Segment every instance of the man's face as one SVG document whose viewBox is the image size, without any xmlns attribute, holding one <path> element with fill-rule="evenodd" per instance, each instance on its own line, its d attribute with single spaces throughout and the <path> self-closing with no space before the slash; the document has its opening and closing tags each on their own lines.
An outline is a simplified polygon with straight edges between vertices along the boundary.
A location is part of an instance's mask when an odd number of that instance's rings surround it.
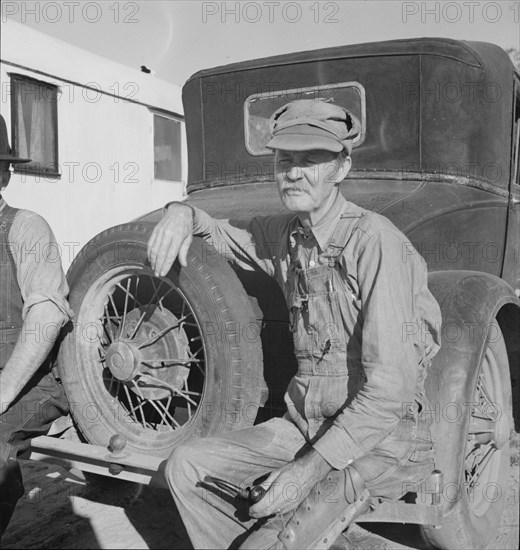
<svg viewBox="0 0 520 550">
<path fill-rule="evenodd" d="M 275 176 L 281 199 L 288 210 L 296 212 L 311 213 L 319 211 L 326 203 L 337 183 L 345 177 L 350 167 L 350 158 L 338 157 L 337 153 L 324 150 L 292 151 L 282 150 L 276 150 L 275 159 Z"/>
</svg>

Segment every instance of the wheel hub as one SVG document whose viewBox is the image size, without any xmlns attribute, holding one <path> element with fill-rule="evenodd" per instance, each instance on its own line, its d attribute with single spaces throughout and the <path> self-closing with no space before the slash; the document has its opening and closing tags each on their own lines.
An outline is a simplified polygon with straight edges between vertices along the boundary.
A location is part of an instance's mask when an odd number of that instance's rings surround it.
<svg viewBox="0 0 520 550">
<path fill-rule="evenodd" d="M 105 359 L 105 363 L 114 377 L 119 380 L 124 382 L 132 380 L 138 374 L 141 355 L 138 348 L 131 342 L 121 340 L 113 343 L 109 346 Z"/>
<path fill-rule="evenodd" d="M 172 390 L 166 386 L 173 386 L 181 391 L 190 371 L 188 363 L 189 355 L 189 344 L 188 339 L 180 321 L 171 311 L 165 309 L 157 308 L 143 318 L 144 308 L 136 308 L 127 314 L 123 332 L 117 340 L 109 345 L 105 358 L 105 364 L 114 378 L 128 384 L 131 391 L 148 400 L 157 400 L 166 398 L 172 395 Z M 140 374 L 152 376 L 158 382 L 153 384 L 139 383 L 137 388 L 135 382 Z M 161 387 L 161 382 L 166 384 Z"/>
</svg>

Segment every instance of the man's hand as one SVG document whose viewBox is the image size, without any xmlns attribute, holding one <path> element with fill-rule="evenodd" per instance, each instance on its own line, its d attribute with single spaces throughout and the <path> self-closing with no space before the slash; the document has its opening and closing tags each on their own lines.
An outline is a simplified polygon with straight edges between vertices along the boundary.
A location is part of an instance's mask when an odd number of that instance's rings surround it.
<svg viewBox="0 0 520 550">
<path fill-rule="evenodd" d="M 311 450 L 309 453 L 279 469 L 273 471 L 270 475 L 261 485 L 268 490 L 263 498 L 249 509 L 250 516 L 254 518 L 260 518 L 276 514 L 282 514 L 296 508 L 305 498 L 313 487 L 332 469 L 329 463 L 315 450 Z"/>
<path fill-rule="evenodd" d="M 177 256 L 182 267 L 186 267 L 187 263 L 187 253 L 193 238 L 193 210 L 189 206 L 178 203 L 173 203 L 168 209 L 153 231 L 148 243 L 147 253 L 153 270 L 156 276 L 165 276 L 170 270 Z"/>
</svg>

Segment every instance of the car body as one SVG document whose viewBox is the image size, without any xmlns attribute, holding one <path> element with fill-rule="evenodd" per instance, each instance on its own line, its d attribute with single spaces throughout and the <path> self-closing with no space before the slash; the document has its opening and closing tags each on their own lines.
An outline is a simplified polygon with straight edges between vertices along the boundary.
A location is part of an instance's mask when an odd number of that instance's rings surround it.
<svg viewBox="0 0 520 550">
<path fill-rule="evenodd" d="M 429 371 L 425 387 L 433 407 L 437 467 L 443 476 L 439 505 L 441 530 L 427 525 L 431 517 L 416 501 L 417 514 L 391 511 L 377 517 L 390 521 L 411 521 L 425 525 L 429 540 L 441 548 L 475 547 L 496 531 L 502 507 L 489 502 L 483 491 L 495 483 L 505 495 L 504 468 L 509 465 L 508 442 L 513 416 L 518 423 L 518 403 L 511 404 L 511 386 L 517 386 L 520 357 L 520 249 L 520 178 L 519 174 L 520 78 L 504 50 L 493 44 L 434 38 L 422 38 L 337 47 L 243 62 L 198 72 L 182 88 L 188 146 L 188 203 L 203 209 L 216 218 L 243 222 L 257 215 L 284 213 L 273 175 L 273 154 L 265 148 L 270 113 L 291 99 L 322 97 L 351 109 L 362 121 L 362 133 L 353 146 L 353 169 L 339 187 L 347 200 L 388 217 L 408 238 L 411 246 L 403 248 L 403 262 L 411 254 L 421 253 L 428 265 L 430 289 L 442 308 L 442 346 Z M 279 414 L 285 388 L 296 367 L 285 302 L 280 289 L 264 273 L 234 268 L 262 327 L 263 374 L 270 394 L 257 419 Z M 142 216 L 136 223 L 155 224 L 162 214 L 158 211 Z M 501 349 L 495 348 L 494 333 L 501 335 Z M 500 414 L 483 413 L 493 406 Z M 82 267 L 79 258 L 75 274 Z"/>
<path fill-rule="evenodd" d="M 202 208 L 215 217 L 241 221 L 258 215 L 284 212 L 274 181 L 272 152 L 252 155 L 248 147 L 246 104 L 256 97 L 275 98 L 271 112 L 284 100 L 320 96 L 336 101 L 343 82 L 358 86 L 365 107 L 357 112 L 363 123 L 362 143 L 353 146 L 353 168 L 340 189 L 347 200 L 388 217 L 408 238 L 427 263 L 430 275 L 447 271 L 489 274 L 502 280 L 505 299 L 502 314 L 511 328 L 508 311 L 514 312 L 520 292 L 520 175 L 518 145 L 520 110 L 520 76 L 503 50 L 493 44 L 433 38 L 424 38 L 345 46 L 279 56 L 223 66 L 196 73 L 183 87 L 189 155 L 188 203 Z M 268 324 L 283 324 L 264 328 L 270 345 L 263 345 L 266 371 L 283 377 L 276 393 L 282 392 L 285 378 L 292 354 L 290 337 L 276 343 L 288 318 L 284 300 L 275 283 L 260 273 L 239 273 L 249 295 L 255 297 Z M 497 299 L 486 295 L 474 305 L 485 310 L 477 321 L 483 326 L 481 337 L 490 319 L 499 312 Z M 454 339 L 460 328 L 444 320 L 443 339 Z M 157 211 L 140 219 L 154 221 L 161 215 Z M 516 327 L 510 339 L 518 341 Z M 403 250 L 403 259 L 413 251 Z"/>
</svg>

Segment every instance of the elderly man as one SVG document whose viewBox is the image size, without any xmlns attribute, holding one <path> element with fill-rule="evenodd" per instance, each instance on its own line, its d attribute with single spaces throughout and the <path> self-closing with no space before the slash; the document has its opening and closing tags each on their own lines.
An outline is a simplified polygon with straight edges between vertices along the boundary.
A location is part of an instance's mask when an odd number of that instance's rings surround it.
<svg viewBox="0 0 520 550">
<path fill-rule="evenodd" d="M 30 438 L 47 433 L 53 421 L 69 410 L 63 390 L 51 373 L 49 354 L 58 336 L 60 328 L 72 315 L 66 299 L 68 288 L 57 252 L 58 247 L 51 229 L 43 218 L 33 212 L 13 208 L 0 195 L 0 442 L 0 536 L 6 528 L 17 502 L 24 492 L 22 476 L 16 456 L 28 447 Z M 11 155 L 4 118 L 0 116 L 0 178 L 2 191 L 8 184 L 10 179 L 10 164 L 29 161 Z"/>
<path fill-rule="evenodd" d="M 298 369 L 285 394 L 287 412 L 283 417 L 216 437 L 191 441 L 175 449 L 168 463 L 167 477 L 174 498 L 192 542 L 196 548 L 326 548 L 332 545 L 337 535 L 366 508 L 368 495 L 397 499 L 403 495 L 407 483 L 421 481 L 434 467 L 424 384 L 427 366 L 439 348 L 440 309 L 427 287 L 427 269 L 420 255 L 402 256 L 408 240 L 388 219 L 345 201 L 338 187 L 351 168 L 352 141 L 360 132 L 360 122 L 345 108 L 319 100 L 298 100 L 279 108 L 270 119 L 272 138 L 267 146 L 275 151 L 275 177 L 281 200 L 291 214 L 256 218 L 238 228 L 229 221 L 213 219 L 201 210 L 179 203 L 170 203 L 150 239 L 148 253 L 155 274 L 164 277 L 177 257 L 183 266 L 193 233 L 228 251 L 230 258 L 248 269 L 262 269 L 275 278 L 283 290 L 290 313 Z M 249 507 L 239 499 L 231 500 L 204 481 L 206 476 L 222 478 L 245 488 L 261 480 L 267 492 L 259 502 Z M 416 328 L 413 337 L 405 334 L 411 322 Z"/>
</svg>

